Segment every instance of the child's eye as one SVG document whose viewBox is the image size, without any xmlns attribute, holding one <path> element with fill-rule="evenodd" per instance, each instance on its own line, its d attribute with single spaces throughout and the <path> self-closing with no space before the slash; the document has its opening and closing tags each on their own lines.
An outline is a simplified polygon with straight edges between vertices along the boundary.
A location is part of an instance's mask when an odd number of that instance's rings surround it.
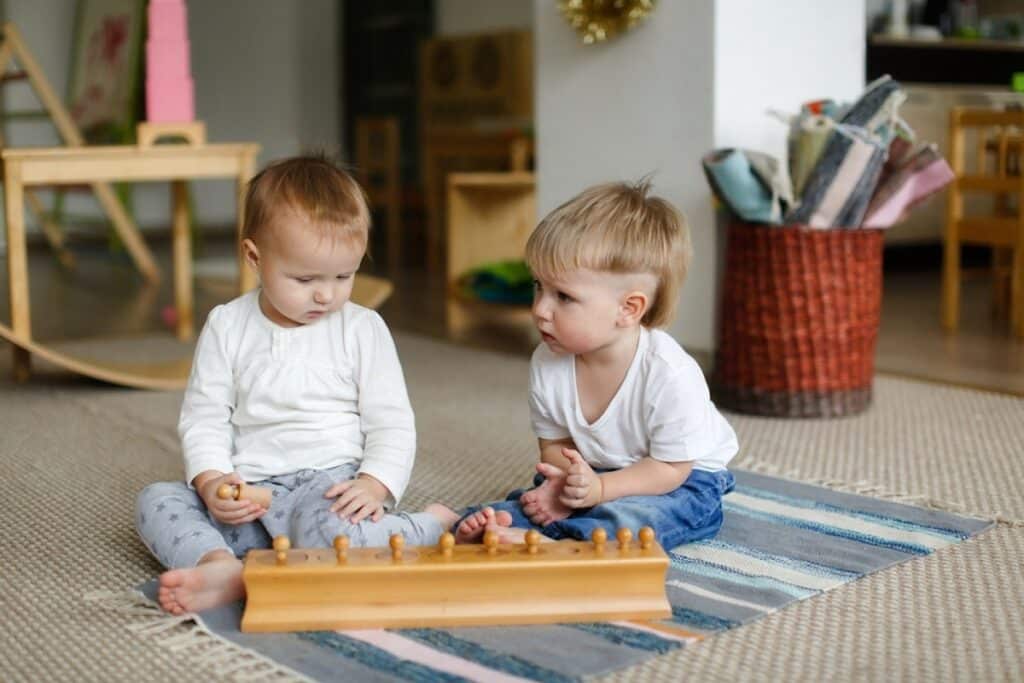
<svg viewBox="0 0 1024 683">
<path fill-rule="evenodd" d="M 314 279 L 310 277 L 296 277 L 295 280 L 301 283 L 308 283 L 310 282 Z"/>
<path fill-rule="evenodd" d="M 563 292 L 559 291 L 557 294 L 559 300 L 563 302 L 570 302 L 574 299 L 569 295 Z"/>
<path fill-rule="evenodd" d="M 542 286 L 539 280 L 534 279 L 533 282 L 533 286 L 535 291 L 540 291 L 542 290 Z"/>
<path fill-rule="evenodd" d="M 343 281 L 348 279 L 352 276 L 349 274 L 341 274 L 336 277 L 337 280 L 339 280 Z"/>
</svg>

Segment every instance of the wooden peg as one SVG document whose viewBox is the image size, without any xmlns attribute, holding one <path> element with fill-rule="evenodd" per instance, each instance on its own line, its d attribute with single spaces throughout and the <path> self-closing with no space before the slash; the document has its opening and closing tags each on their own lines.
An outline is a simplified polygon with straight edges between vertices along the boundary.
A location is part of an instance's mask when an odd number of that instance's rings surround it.
<svg viewBox="0 0 1024 683">
<path fill-rule="evenodd" d="M 640 529 L 638 534 L 640 542 L 640 548 L 643 550 L 649 550 L 653 545 L 655 538 L 654 530 L 650 526 L 645 526 Z"/>
<path fill-rule="evenodd" d="M 390 536 L 389 544 L 392 552 L 392 560 L 397 561 L 401 560 L 405 543 L 404 537 L 400 534 L 394 534 Z"/>
<path fill-rule="evenodd" d="M 268 488 L 249 485 L 245 484 L 233 485 L 225 483 L 219 486 L 217 490 L 217 495 L 220 499 L 249 500 L 257 503 L 269 509 L 272 499 L 272 491 Z"/>
<path fill-rule="evenodd" d="M 346 535 L 337 535 L 333 541 L 333 546 L 335 550 L 338 563 L 343 563 L 347 561 L 347 553 L 350 541 Z"/>
<path fill-rule="evenodd" d="M 487 530 L 483 536 L 483 543 L 488 554 L 494 556 L 497 552 L 499 542 L 498 533 L 493 530 Z"/>
<path fill-rule="evenodd" d="M 619 545 L 619 550 L 627 550 L 633 534 L 630 529 L 623 527 L 618 530 L 616 535 Z"/>
<path fill-rule="evenodd" d="M 276 553 L 277 564 L 282 565 L 287 563 L 287 552 L 291 547 L 289 538 L 283 534 L 274 538 L 273 543 L 273 548 Z"/>
<path fill-rule="evenodd" d="M 445 532 L 440 538 L 438 547 L 440 554 L 446 558 L 450 558 L 452 555 L 455 542 L 455 536 L 450 532 Z"/>
<path fill-rule="evenodd" d="M 595 552 L 603 552 L 607 539 L 607 531 L 602 527 L 596 527 L 591 534 L 591 539 L 593 543 Z"/>
<path fill-rule="evenodd" d="M 538 553 L 541 535 L 536 529 L 530 529 L 525 534 L 524 541 L 525 539 L 527 553 L 533 555 Z"/>
</svg>

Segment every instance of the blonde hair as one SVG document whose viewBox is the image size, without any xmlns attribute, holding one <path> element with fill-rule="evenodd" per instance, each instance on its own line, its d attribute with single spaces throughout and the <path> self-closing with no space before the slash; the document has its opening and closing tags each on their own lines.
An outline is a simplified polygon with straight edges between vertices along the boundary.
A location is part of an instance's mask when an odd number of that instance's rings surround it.
<svg viewBox="0 0 1024 683">
<path fill-rule="evenodd" d="M 645 327 L 662 327 L 670 323 L 676 310 L 680 290 L 686 275 L 692 252 L 688 227 L 681 213 L 668 200 L 650 195 L 651 183 L 646 178 L 634 183 L 615 182 L 591 187 L 549 213 L 540 223 L 529 238 L 526 249 L 526 260 L 532 272 L 541 279 L 555 279 L 573 270 L 584 269 L 617 273 L 645 273 L 655 276 L 657 283 L 651 302 L 641 321 Z"/>
<path fill-rule="evenodd" d="M 322 155 L 308 155 L 279 160 L 268 165 L 249 182 L 245 198 L 242 238 L 256 240 L 279 215 L 282 210 L 290 209 L 303 216 L 320 231 L 321 235 L 356 243 L 363 247 L 367 245 L 370 222 L 370 215 L 365 194 L 353 177 Z"/>
</svg>

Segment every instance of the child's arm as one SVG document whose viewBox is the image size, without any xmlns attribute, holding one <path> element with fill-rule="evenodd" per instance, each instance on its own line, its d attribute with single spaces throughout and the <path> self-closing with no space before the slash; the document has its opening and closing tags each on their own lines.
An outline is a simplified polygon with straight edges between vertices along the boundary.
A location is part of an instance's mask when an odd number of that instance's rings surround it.
<svg viewBox="0 0 1024 683">
<path fill-rule="evenodd" d="M 414 464 L 416 441 L 414 418 L 394 340 L 382 318 L 375 311 L 365 311 L 354 325 L 354 354 L 357 365 L 358 405 L 364 441 L 363 457 L 357 478 L 351 486 L 341 487 L 358 499 L 351 507 L 348 499 L 339 512 L 356 522 L 368 516 L 378 518 L 386 501 L 396 505 L 405 491 Z"/>
<path fill-rule="evenodd" d="M 563 453 L 563 449 L 570 449 L 575 450 L 576 447 L 571 437 L 561 439 L 549 439 L 539 438 L 538 441 L 540 452 L 540 462 L 552 465 L 563 471 L 567 471 L 571 463 Z"/>
<path fill-rule="evenodd" d="M 220 474 L 234 472 L 232 457 L 234 446 L 233 428 L 230 421 L 235 408 L 234 373 L 232 369 L 224 333 L 231 324 L 230 315 L 224 307 L 216 307 L 209 315 L 198 340 L 192 369 L 182 403 L 178 425 L 185 468 L 185 480 L 194 484 L 199 475 L 211 471 Z"/>
<path fill-rule="evenodd" d="M 675 462 L 666 462 L 647 457 L 619 470 L 597 474 L 576 451 L 566 449 L 564 456 L 570 463 L 560 502 L 571 508 L 587 508 L 627 496 L 638 495 L 663 495 L 676 489 L 687 479 L 693 467 L 693 461 Z"/>
</svg>

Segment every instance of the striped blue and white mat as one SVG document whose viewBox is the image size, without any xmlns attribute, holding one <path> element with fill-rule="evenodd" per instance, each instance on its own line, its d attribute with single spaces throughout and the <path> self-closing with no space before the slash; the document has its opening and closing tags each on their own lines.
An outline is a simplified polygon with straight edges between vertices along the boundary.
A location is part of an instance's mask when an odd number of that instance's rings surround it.
<svg viewBox="0 0 1024 683">
<path fill-rule="evenodd" d="M 237 606 L 202 613 L 201 622 L 210 632 L 315 680 L 404 681 L 571 681 L 625 667 L 753 620 L 796 601 L 810 598 L 857 578 L 959 542 L 990 527 L 991 522 L 845 493 L 773 477 L 738 471 L 736 490 L 725 498 L 725 521 L 717 538 L 672 549 L 666 590 L 673 607 L 673 618 L 659 622 L 619 622 L 547 626 L 380 630 L 283 634 L 244 634 L 238 631 L 241 609 Z"/>
</svg>

